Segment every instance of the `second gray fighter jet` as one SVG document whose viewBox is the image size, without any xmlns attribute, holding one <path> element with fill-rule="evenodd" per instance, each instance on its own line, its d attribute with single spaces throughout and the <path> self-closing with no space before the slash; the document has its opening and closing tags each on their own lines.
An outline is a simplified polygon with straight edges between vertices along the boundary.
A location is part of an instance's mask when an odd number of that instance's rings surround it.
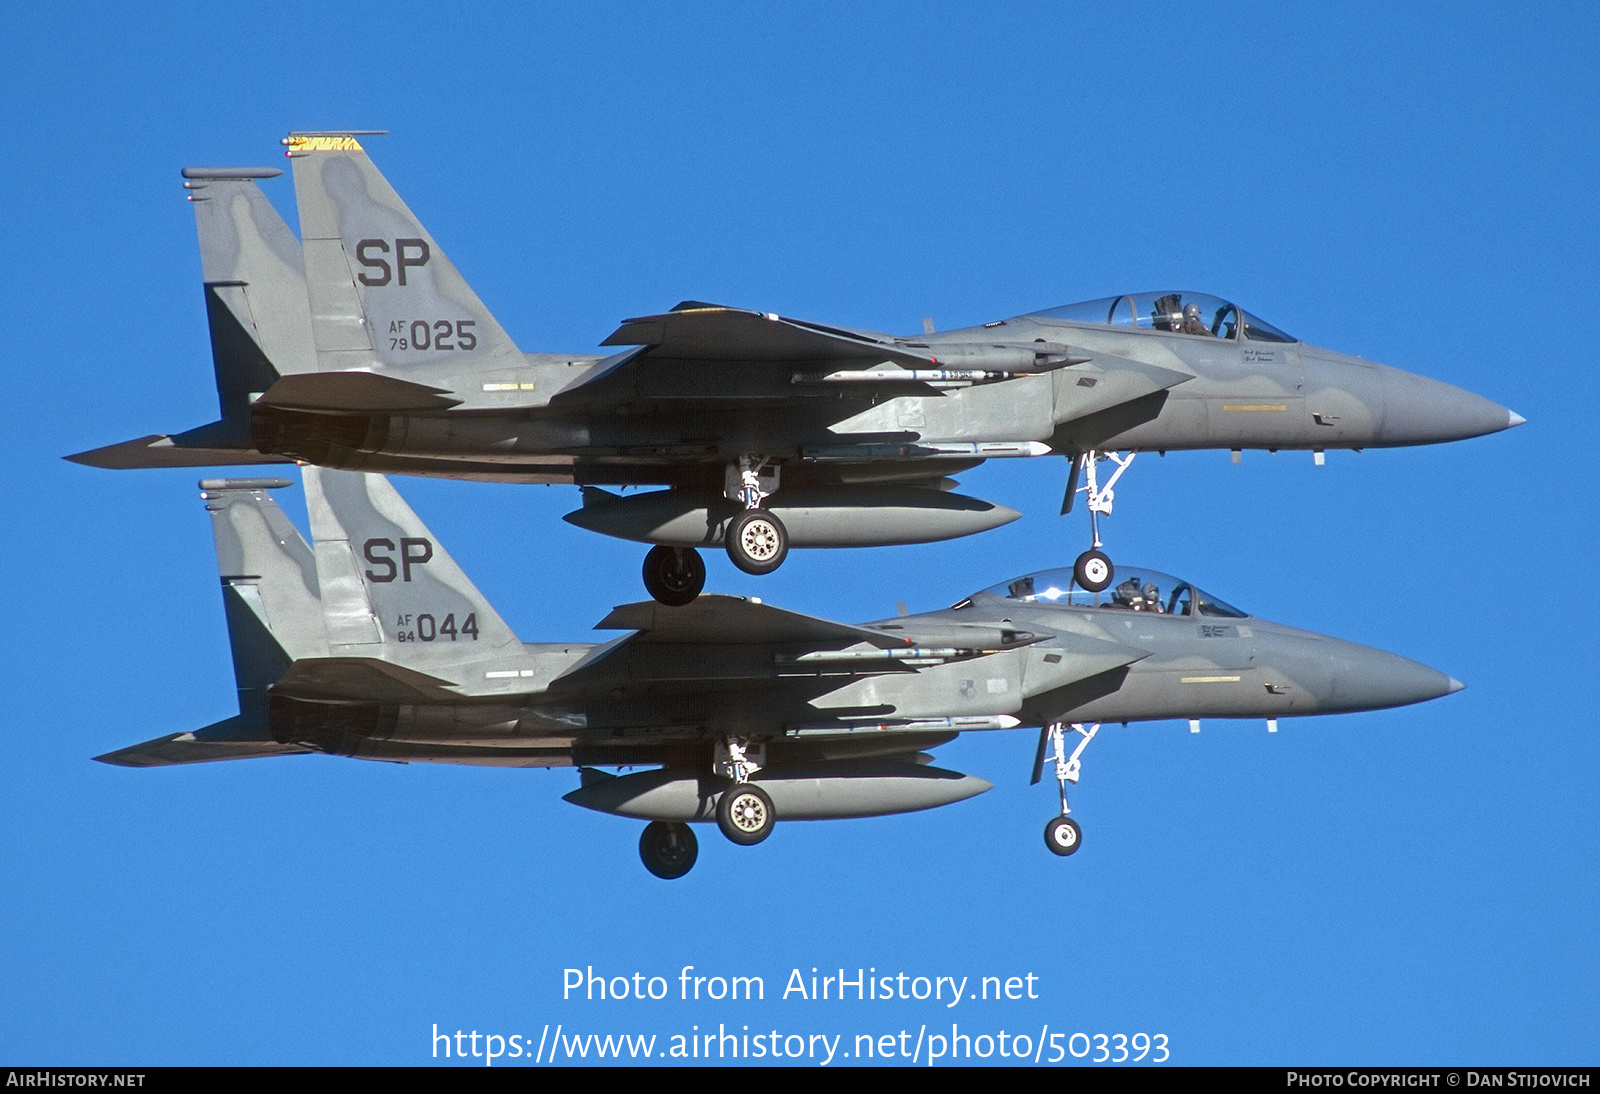
<svg viewBox="0 0 1600 1094">
<path fill-rule="evenodd" d="M 1388 653 L 1256 619 L 1186 583 L 1152 571 L 1118 567 L 1111 592 L 1077 589 L 1070 570 L 1038 572 L 975 594 L 946 610 L 851 626 L 726 596 L 706 596 L 679 608 L 649 601 L 617 607 L 598 626 L 629 632 L 612 642 L 523 644 L 384 478 L 307 467 L 305 477 L 314 544 L 308 545 L 266 492 L 287 480 L 206 480 L 201 485 L 214 533 L 239 697 L 239 713 L 202 729 L 168 735 L 99 757 L 108 763 L 139 767 L 316 752 L 386 761 L 583 769 L 567 802 L 646 821 L 639 852 L 658 877 L 681 877 L 699 853 L 690 823 L 713 820 L 738 845 L 761 843 L 779 820 L 839 819 L 903 813 L 954 803 L 991 788 L 985 779 L 933 766 L 924 752 L 967 732 L 1042 726 L 1036 775 L 1053 752 L 1063 811 L 1046 826 L 1046 844 L 1058 855 L 1077 851 L 1081 834 L 1065 800 L 1099 722 L 1212 717 L 1276 718 L 1397 706 L 1443 696 L 1461 687 L 1445 674 Z M 616 776 L 601 768 L 650 768 Z"/>
</svg>

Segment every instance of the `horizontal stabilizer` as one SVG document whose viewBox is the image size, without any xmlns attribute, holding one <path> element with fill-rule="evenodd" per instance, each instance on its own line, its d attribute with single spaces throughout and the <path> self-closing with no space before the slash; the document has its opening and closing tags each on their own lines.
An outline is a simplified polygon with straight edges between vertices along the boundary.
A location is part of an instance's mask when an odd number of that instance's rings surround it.
<svg viewBox="0 0 1600 1094">
<path fill-rule="evenodd" d="M 95 757 L 98 762 L 127 767 L 149 767 L 307 753 L 311 750 L 292 744 L 281 744 L 266 736 L 260 720 L 239 715 L 198 730 L 169 735 Z"/>
<path fill-rule="evenodd" d="M 335 699 L 380 702 L 438 702 L 457 701 L 460 697 L 451 681 L 374 658 L 344 657 L 304 658 L 295 662 L 273 688 L 274 693 L 307 699 Z"/>
<path fill-rule="evenodd" d="M 681 607 L 671 607 L 652 600 L 619 606 L 597 625 L 595 629 L 632 629 L 641 632 L 631 642 L 643 644 L 792 644 L 813 643 L 837 649 L 863 642 L 878 648 L 889 649 L 909 645 L 908 639 L 782 610 L 738 597 L 706 594 Z"/>
<path fill-rule="evenodd" d="M 376 411 L 390 412 L 443 410 L 460 404 L 462 400 L 452 397 L 447 390 L 367 372 L 315 372 L 285 376 L 270 387 L 258 402 L 265 405 L 304 411 L 353 412 Z"/>
<path fill-rule="evenodd" d="M 262 454 L 251 447 L 192 447 L 169 435 L 151 435 L 71 455 L 63 458 L 83 465 L 108 469 L 232 466 L 291 463 L 288 457 Z"/>
<path fill-rule="evenodd" d="M 841 360 L 869 358 L 874 361 L 894 361 L 913 366 L 926 366 L 933 360 L 928 352 L 909 351 L 895 342 L 868 334 L 790 320 L 771 314 L 709 305 L 679 306 L 681 310 L 628 320 L 601 345 L 648 345 L 650 358 L 738 361 Z"/>
</svg>

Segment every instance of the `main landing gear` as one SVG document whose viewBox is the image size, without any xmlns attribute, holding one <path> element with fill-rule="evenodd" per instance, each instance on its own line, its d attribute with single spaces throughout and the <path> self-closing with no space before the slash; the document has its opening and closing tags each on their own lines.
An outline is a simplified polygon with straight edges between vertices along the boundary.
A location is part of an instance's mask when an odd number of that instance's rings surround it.
<svg viewBox="0 0 1600 1094">
<path fill-rule="evenodd" d="M 775 571 L 785 559 L 788 548 L 787 531 L 778 517 L 762 507 L 764 500 L 779 488 L 779 468 L 763 457 L 743 453 L 736 464 L 729 464 L 725 478 L 725 496 L 743 507 L 743 511 L 728 524 L 724 539 L 729 558 L 741 571 L 758 576 Z"/>
<path fill-rule="evenodd" d="M 705 564 L 696 550 L 690 547 L 655 546 L 647 553 L 643 568 L 643 578 L 646 589 L 655 600 L 670 606 L 686 605 L 696 598 L 704 587 L 706 576 Z"/>
<path fill-rule="evenodd" d="M 647 870 L 659 878 L 670 880 L 685 876 L 695 863 L 698 855 L 698 842 L 692 830 L 686 823 L 655 821 L 647 825 L 641 836 L 639 848 L 641 858 Z"/>
<path fill-rule="evenodd" d="M 733 843 L 744 846 L 751 846 L 763 841 L 771 834 L 775 820 L 772 801 L 763 789 L 753 783 L 737 784 L 723 793 L 718 802 L 716 813 L 718 826 L 726 837 Z"/>
<path fill-rule="evenodd" d="M 762 508 L 750 508 L 738 515 L 728 526 L 725 538 L 726 551 L 734 565 L 746 573 L 758 576 L 773 572 L 783 563 L 787 553 L 787 531 L 777 516 Z"/>
<path fill-rule="evenodd" d="M 719 828 L 730 841 L 741 846 L 752 846 L 763 841 L 771 834 L 775 820 L 773 803 L 765 791 L 748 779 L 765 764 L 765 746 L 730 736 L 716 742 L 713 757 L 713 767 L 717 774 L 733 780 L 733 785 L 722 793 L 717 804 L 716 817 Z"/>
<path fill-rule="evenodd" d="M 776 818 L 773 802 L 767 792 L 748 779 L 765 764 L 765 746 L 739 738 L 728 737 L 714 743 L 713 766 L 714 773 L 732 781 L 719 795 L 715 809 L 716 823 L 724 835 L 737 846 L 754 846 L 772 834 Z M 698 857 L 698 841 L 687 823 L 656 820 L 647 825 L 640 839 L 639 850 L 642 863 L 652 875 L 669 880 L 687 875 Z"/>
<path fill-rule="evenodd" d="M 732 563 L 745 573 L 758 576 L 774 572 L 786 559 L 789 536 L 783 523 L 776 515 L 762 507 L 764 500 L 779 488 L 779 468 L 764 457 L 745 454 L 727 468 L 724 491 L 727 498 L 743 508 L 726 526 L 723 544 Z M 642 572 L 645 587 L 654 600 L 670 606 L 684 606 L 696 598 L 705 586 L 706 570 L 698 551 L 691 546 L 654 546 L 646 555 Z"/>
<path fill-rule="evenodd" d="M 1042 730 L 1031 784 L 1040 782 L 1048 746 L 1053 748 L 1055 774 L 1060 789 L 1061 815 L 1050 821 L 1044 829 L 1045 844 L 1054 854 L 1065 857 L 1075 853 L 1081 845 L 1082 836 L 1080 827 L 1070 816 L 1066 787 L 1069 782 L 1076 785 L 1081 773 L 1081 755 L 1100 728 L 1098 724 L 1086 726 L 1075 722 L 1070 727 L 1058 722 L 1045 726 Z M 1069 757 L 1065 753 L 1065 732 L 1069 728 L 1083 737 Z"/>
<path fill-rule="evenodd" d="M 1076 457 L 1062 508 L 1063 514 L 1070 512 L 1075 493 L 1085 492 L 1091 525 L 1092 548 L 1078 557 L 1074 565 L 1074 578 L 1079 587 L 1091 592 L 1101 592 L 1111 584 L 1113 563 L 1101 549 L 1103 545 L 1098 530 L 1098 516 L 1111 514 L 1114 500 L 1113 486 L 1131 464 L 1137 453 L 1132 451 L 1125 457 L 1112 453 L 1089 450 Z M 1097 462 L 1109 459 L 1117 468 L 1102 488 L 1098 483 Z M 1076 485 L 1081 473 L 1087 480 L 1083 488 Z"/>
</svg>

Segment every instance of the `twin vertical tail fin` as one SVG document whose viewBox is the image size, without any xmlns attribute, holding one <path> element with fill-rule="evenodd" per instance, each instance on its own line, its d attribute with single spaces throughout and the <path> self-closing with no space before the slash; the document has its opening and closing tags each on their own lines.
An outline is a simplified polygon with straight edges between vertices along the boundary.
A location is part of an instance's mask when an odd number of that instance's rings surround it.
<svg viewBox="0 0 1600 1094">
<path fill-rule="evenodd" d="M 402 378 L 416 366 L 435 366 L 428 375 L 448 376 L 459 367 L 522 366 L 520 351 L 425 229 L 373 164 L 354 136 L 347 133 L 295 133 L 285 140 L 292 162 L 300 220 L 315 350 L 322 371 L 386 367 Z"/>
<path fill-rule="evenodd" d="M 255 181 L 282 174 L 279 169 L 256 167 L 188 167 L 182 171 L 196 217 L 206 309 L 221 420 L 177 435 L 154 435 L 69 456 L 72 461 L 105 468 L 188 467 L 288 462 L 285 457 L 258 452 L 251 435 L 250 404 L 283 377 L 316 370 L 301 245 Z"/>
<path fill-rule="evenodd" d="M 241 712 L 265 706 L 267 690 L 299 659 L 327 656 L 328 645 L 315 558 L 301 534 L 265 491 L 292 485 L 288 479 L 202 479 L 202 497 L 211 518 Z"/>
<path fill-rule="evenodd" d="M 524 657 L 522 643 L 384 476 L 306 467 L 304 471 L 329 653 L 333 658 L 367 658 L 456 684 L 466 684 L 469 669 L 483 663 Z"/>
<path fill-rule="evenodd" d="M 196 731 L 170 735 L 95 758 L 115 765 L 141 767 L 307 752 L 306 748 L 274 741 L 269 720 L 269 690 L 299 658 L 326 657 L 328 648 L 319 593 L 319 581 L 312 550 L 266 491 L 291 485 L 288 479 L 213 479 L 201 481 L 202 498 L 211 517 L 239 701 L 239 714 Z"/>
<path fill-rule="evenodd" d="M 311 746 L 280 721 L 279 699 L 320 704 L 321 711 L 385 701 L 450 701 L 472 691 L 514 692 L 529 662 L 523 645 L 419 518 L 382 476 L 305 467 L 304 476 L 315 549 L 308 544 L 266 491 L 291 484 L 285 479 L 203 479 L 202 497 L 211 516 L 241 713 L 200 730 L 172 735 L 97 757 L 106 763 L 142 767 L 311 751 Z"/>
<path fill-rule="evenodd" d="M 195 210 L 207 311 L 218 394 L 223 418 L 248 417 L 250 404 L 282 376 L 313 371 L 317 366 L 311 340 L 304 262 L 300 244 L 254 180 L 283 173 L 275 168 L 189 168 L 182 170 Z"/>
</svg>

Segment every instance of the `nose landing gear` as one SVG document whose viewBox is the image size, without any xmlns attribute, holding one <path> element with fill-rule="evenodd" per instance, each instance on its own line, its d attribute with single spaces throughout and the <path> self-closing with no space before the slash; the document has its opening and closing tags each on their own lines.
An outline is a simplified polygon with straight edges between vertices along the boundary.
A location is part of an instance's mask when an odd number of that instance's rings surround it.
<svg viewBox="0 0 1600 1094">
<path fill-rule="evenodd" d="M 1091 525 L 1092 547 L 1077 558 L 1074 567 L 1074 577 L 1080 587 L 1091 592 L 1099 592 L 1108 587 L 1112 577 L 1112 562 L 1101 550 L 1103 545 L 1098 530 L 1098 516 L 1111 514 L 1114 500 L 1114 485 L 1131 464 L 1138 453 L 1132 451 L 1125 457 L 1118 454 L 1088 450 L 1078 456 L 1073 467 L 1062 509 L 1063 514 L 1070 512 L 1075 493 L 1085 492 Z M 1097 465 L 1101 460 L 1110 460 L 1117 468 L 1102 488 L 1098 482 Z M 1083 488 L 1076 485 L 1080 473 L 1086 478 Z"/>
<path fill-rule="evenodd" d="M 1041 781 L 1047 748 L 1053 746 L 1054 771 L 1060 790 L 1062 814 L 1049 822 L 1044 831 L 1045 843 L 1052 853 L 1064 857 L 1075 853 L 1081 845 L 1082 836 L 1080 826 L 1070 816 L 1066 787 L 1069 782 L 1076 785 L 1081 773 L 1081 755 L 1100 728 L 1099 724 L 1087 725 L 1073 723 L 1069 728 L 1083 737 L 1069 757 L 1065 753 L 1065 731 L 1068 727 L 1056 721 L 1042 729 L 1031 785 Z"/>
</svg>

